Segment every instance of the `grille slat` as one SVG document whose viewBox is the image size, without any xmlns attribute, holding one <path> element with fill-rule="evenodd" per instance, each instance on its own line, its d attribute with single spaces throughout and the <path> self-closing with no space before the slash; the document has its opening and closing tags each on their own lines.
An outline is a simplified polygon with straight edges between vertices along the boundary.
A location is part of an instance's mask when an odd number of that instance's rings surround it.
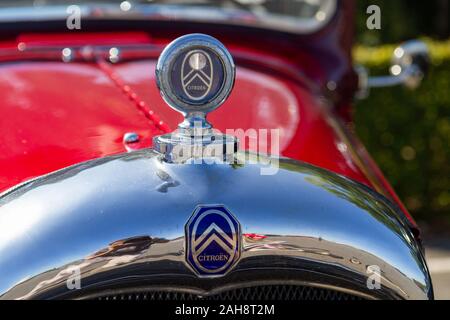
<svg viewBox="0 0 450 320">
<path fill-rule="evenodd" d="M 266 301 L 270 300 L 283 301 L 326 301 L 342 301 L 363 300 L 361 297 L 337 291 L 326 289 L 303 286 L 287 285 L 265 285 L 263 286 L 257 286 L 240 288 L 223 291 L 219 293 L 211 295 L 203 296 L 194 293 L 175 291 L 164 291 L 160 290 L 156 291 L 151 290 L 142 292 L 103 295 L 95 298 L 99 300 L 118 300 L 139 301 L 143 300 L 156 301 L 169 301 L 173 300 L 178 301 L 207 300 L 233 301 Z"/>
</svg>

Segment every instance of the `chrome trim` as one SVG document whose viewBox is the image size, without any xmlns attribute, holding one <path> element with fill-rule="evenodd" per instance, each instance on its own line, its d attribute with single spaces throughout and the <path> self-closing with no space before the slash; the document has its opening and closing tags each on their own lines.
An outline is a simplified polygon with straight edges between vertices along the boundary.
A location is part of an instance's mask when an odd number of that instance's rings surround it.
<svg viewBox="0 0 450 320">
<path fill-rule="evenodd" d="M 126 144 L 139 142 L 140 139 L 138 134 L 134 132 L 127 132 L 129 133 L 125 133 L 123 137 L 123 143 Z"/>
<path fill-rule="evenodd" d="M 391 76 L 383 76 L 369 77 L 368 74 L 367 69 L 361 66 L 356 66 L 355 71 L 359 77 L 359 89 L 356 95 L 357 98 L 366 98 L 369 94 L 370 88 L 377 88 L 390 87 L 402 85 L 410 89 L 416 89 L 421 83 L 428 70 L 430 62 L 430 57 L 428 47 L 424 42 L 416 40 L 412 40 L 404 43 L 395 49 L 392 57 L 390 70 Z"/>
<path fill-rule="evenodd" d="M 225 102 L 233 88 L 235 77 L 235 65 L 231 55 L 224 45 L 214 38 L 205 34 L 189 34 L 178 38 L 165 47 L 158 60 L 155 71 L 157 84 L 163 98 L 168 105 L 185 116 L 187 122 L 186 126 L 191 128 L 195 119 L 203 119 L 210 112 L 216 109 Z M 173 70 L 173 65 L 178 59 L 186 57 L 185 53 L 195 49 L 208 49 L 223 66 L 223 79 L 217 79 L 221 84 L 216 94 L 209 100 L 203 99 L 195 103 L 190 101 L 188 102 L 180 98 L 180 94 L 171 82 L 170 80 Z M 193 121 L 189 121 L 192 117 Z"/>
<path fill-rule="evenodd" d="M 133 5 L 129 10 L 125 11 L 120 8 L 120 4 L 108 4 L 100 3 L 78 4 L 81 13 L 82 21 L 115 19 L 120 20 L 143 20 L 212 23 L 253 27 L 272 30 L 276 30 L 298 34 L 304 34 L 316 32 L 326 26 L 336 14 L 338 7 L 338 0 L 325 0 L 315 18 L 302 19 L 298 17 L 291 17 L 284 15 L 268 14 L 263 10 L 250 10 L 227 8 L 218 8 L 210 6 L 192 6 L 137 3 Z M 0 8 L 0 23 L 38 21 L 65 21 L 68 17 L 67 6 L 61 5 L 46 5 L 48 6 Z"/>
<path fill-rule="evenodd" d="M 278 174 L 271 176 L 260 176 L 260 166 L 255 164 L 182 165 L 166 163 L 154 151 L 147 149 L 82 163 L 33 180 L 0 195 L 0 299 L 75 298 L 109 289 L 140 287 L 188 288 L 208 292 L 252 282 L 295 282 L 356 293 L 376 299 L 433 299 L 431 282 L 421 249 L 408 227 L 405 218 L 394 204 L 369 188 L 325 170 L 286 159 L 281 159 Z M 226 205 L 241 223 L 243 236 L 241 259 L 226 276 L 216 279 L 199 279 L 190 269 L 185 259 L 184 226 L 197 204 L 220 203 Z M 381 290 L 369 290 L 366 285 L 367 268 L 372 265 L 380 265 L 382 281 Z M 69 290 L 66 285 L 75 267 L 81 270 L 81 290 Z"/>
<path fill-rule="evenodd" d="M 106 60 L 112 63 L 117 63 L 131 60 L 142 59 L 157 58 L 162 49 L 162 46 L 150 44 L 133 44 L 116 46 L 112 45 L 102 45 L 98 46 L 84 45 L 74 45 L 69 48 L 62 46 L 50 46 L 30 45 L 20 42 L 16 49 L 5 49 L 0 52 L 0 58 L 5 59 L 21 60 L 32 59 L 57 60 L 67 62 L 91 62 L 100 59 Z"/>
<path fill-rule="evenodd" d="M 74 58 L 74 54 L 72 49 L 67 47 L 61 50 L 61 60 L 64 62 L 71 62 Z"/>
<path fill-rule="evenodd" d="M 80 300 L 93 300 L 106 295 L 137 293 L 144 293 L 150 291 L 175 292 L 192 294 L 203 297 L 207 297 L 217 295 L 223 292 L 239 289 L 246 288 L 276 285 L 278 286 L 283 285 L 306 287 L 321 289 L 325 289 L 340 292 L 362 298 L 368 300 L 374 300 L 372 296 L 351 290 L 344 289 L 340 287 L 333 287 L 333 285 L 326 285 L 326 286 L 299 281 L 286 281 L 281 278 L 280 280 L 248 281 L 224 286 L 218 289 L 204 290 L 200 290 L 196 288 L 168 286 L 158 287 L 159 286 L 134 287 L 123 289 L 114 289 L 106 290 L 90 294 L 80 296 L 75 299 Z"/>
<path fill-rule="evenodd" d="M 108 52 L 109 56 L 109 61 L 112 63 L 118 63 L 120 61 L 121 57 L 121 53 L 119 48 L 117 47 L 111 47 Z"/>
<path fill-rule="evenodd" d="M 222 43 L 210 36 L 203 34 L 188 34 L 176 39 L 167 46 L 160 55 L 155 70 L 157 85 L 164 100 L 170 107 L 184 115 L 184 121 L 180 123 L 174 132 L 152 138 L 155 151 L 161 153 L 166 161 L 179 163 L 200 158 L 211 157 L 230 162 L 234 160 L 234 155 L 238 148 L 238 141 L 235 137 L 224 135 L 212 129 L 212 125 L 206 119 L 207 115 L 222 105 L 226 100 L 232 91 L 235 79 L 235 65 L 231 55 Z M 192 97 L 187 93 L 184 81 L 186 77 L 192 80 L 201 79 L 200 84 L 209 88 L 201 97 Z M 192 66 L 185 76 L 185 64 L 188 57 L 194 54 L 204 55 L 205 63 L 203 67 L 210 72 L 209 76 L 202 69 L 197 70 Z M 212 83 L 215 83 L 215 90 L 209 95 Z M 181 97 L 182 91 L 186 92 L 186 98 Z M 220 71 L 214 70 L 214 64 Z M 180 81 L 178 86 L 174 83 Z"/>
</svg>

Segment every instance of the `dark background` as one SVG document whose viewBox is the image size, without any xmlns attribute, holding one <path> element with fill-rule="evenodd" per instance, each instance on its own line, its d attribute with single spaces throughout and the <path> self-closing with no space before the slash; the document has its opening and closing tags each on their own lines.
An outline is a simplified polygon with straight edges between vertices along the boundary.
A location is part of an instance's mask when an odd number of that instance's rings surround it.
<svg viewBox="0 0 450 320">
<path fill-rule="evenodd" d="M 370 45 L 376 45 L 395 42 L 417 37 L 423 34 L 436 39 L 446 39 L 450 36 L 449 31 L 449 0 L 357 0 L 358 16 L 357 24 L 358 32 L 358 42 Z M 366 10 L 369 5 L 376 5 L 380 6 L 382 15 L 382 29 L 374 31 L 367 30 L 366 25 L 366 21 L 367 17 Z"/>
</svg>

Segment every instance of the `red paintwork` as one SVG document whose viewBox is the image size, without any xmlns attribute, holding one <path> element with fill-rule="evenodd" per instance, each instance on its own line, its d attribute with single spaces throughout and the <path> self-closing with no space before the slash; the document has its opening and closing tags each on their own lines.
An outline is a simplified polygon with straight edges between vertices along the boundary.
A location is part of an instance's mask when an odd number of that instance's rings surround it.
<svg viewBox="0 0 450 320">
<path fill-rule="evenodd" d="M 0 67 L 0 91 L 2 95 L 1 111 L 2 115 L 1 125 L 2 135 L 0 149 L 0 186 L 2 190 L 35 176 L 44 174 L 78 162 L 124 151 L 122 137 L 125 132 L 135 131 L 142 135 L 149 146 L 152 135 L 164 133 L 139 112 L 134 102 L 127 98 L 126 93 L 118 89 L 107 73 L 94 64 L 67 64 L 56 62 L 29 62 L 18 64 L 7 64 Z M 311 94 L 304 88 L 280 77 L 262 73 L 239 67 L 234 91 L 224 106 L 211 115 L 210 119 L 220 131 L 229 128 L 281 129 L 281 148 L 283 155 L 302 160 L 327 168 L 368 184 L 367 180 L 357 167 L 335 146 L 339 142 L 326 122 Z M 173 129 L 182 118 L 163 102 L 155 85 L 154 73 L 155 60 L 125 63 L 114 68 L 122 80 Z"/>
<path fill-rule="evenodd" d="M 0 92 L 3 92 L 1 109 L 2 117 L 1 129 L 3 133 L 0 148 L 0 188 L 4 189 L 35 176 L 44 174 L 78 162 L 125 151 L 122 141 L 123 133 L 135 131 L 142 135 L 149 146 L 152 135 L 166 132 L 159 129 L 138 110 L 134 101 L 127 99 L 127 93 L 131 90 L 152 108 L 157 115 L 173 129 L 181 119 L 180 115 L 171 109 L 163 102 L 155 85 L 154 72 L 155 60 L 125 63 L 115 67 L 116 72 L 130 89 L 126 91 L 119 90 L 109 76 L 95 64 L 65 64 L 57 62 L 32 62 L 2 65 L 0 73 Z M 281 150 L 283 155 L 318 165 L 370 185 L 358 167 L 344 150 L 339 150 L 338 145 L 343 143 L 328 125 L 314 96 L 303 87 L 281 77 L 238 67 L 235 89 L 225 105 L 210 116 L 210 120 L 222 131 L 234 128 L 281 129 Z"/>
<path fill-rule="evenodd" d="M 151 145 L 151 137 L 174 129 L 181 120 L 180 115 L 166 106 L 157 90 L 154 77 L 155 59 L 132 61 L 112 65 L 103 61 L 80 63 L 65 63 L 53 61 L 23 61 L 14 64 L 14 59 L 21 59 L 21 53 L 10 49 L 19 44 L 27 46 L 60 46 L 86 44 L 92 45 L 145 43 L 164 44 L 180 34 L 204 30 L 185 29 L 165 32 L 155 29 L 152 35 L 140 32 L 120 33 L 84 33 L 68 36 L 64 34 L 22 34 L 13 39 L 5 39 L 0 45 L 0 70 L 0 191 L 32 178 L 84 161 Z M 267 42 L 248 42 L 250 31 L 243 32 L 238 38 L 227 30 L 220 34 L 214 28 L 209 33 L 223 41 L 235 56 L 237 64 L 237 77 L 234 91 L 223 107 L 211 114 L 209 120 L 220 130 L 240 128 L 245 129 L 281 129 L 281 155 L 319 166 L 358 181 L 392 198 L 409 215 L 380 171 L 365 150 L 345 127 L 343 119 L 348 119 L 350 107 L 345 98 L 355 89 L 351 70 L 349 28 L 343 28 L 343 19 L 347 19 L 350 11 L 346 10 L 330 26 L 328 31 L 310 38 L 308 47 L 267 35 Z M 327 111 L 318 98 L 318 93 L 330 79 L 337 82 L 338 90 L 327 94 L 337 107 L 333 111 Z M 122 142 L 123 133 L 135 131 L 143 138 L 139 144 L 124 146 Z M 277 50 L 271 50 L 275 43 Z"/>
<path fill-rule="evenodd" d="M 135 108 L 131 107 L 127 98 L 112 84 L 110 79 L 96 65 L 80 64 L 65 64 L 58 62 L 30 62 L 26 63 L 2 65 L 0 73 L 1 110 L 0 127 L 1 132 L 0 145 L 0 189 L 3 190 L 27 179 L 53 171 L 75 163 L 123 151 L 122 136 L 125 132 L 136 131 L 149 141 L 151 135 L 161 133 Z"/>
<path fill-rule="evenodd" d="M 243 234 L 243 236 L 247 238 L 247 240 L 253 241 L 257 241 L 262 240 L 267 238 L 267 236 L 258 234 L 250 233 L 251 234 L 246 233 L 248 234 Z"/>
</svg>

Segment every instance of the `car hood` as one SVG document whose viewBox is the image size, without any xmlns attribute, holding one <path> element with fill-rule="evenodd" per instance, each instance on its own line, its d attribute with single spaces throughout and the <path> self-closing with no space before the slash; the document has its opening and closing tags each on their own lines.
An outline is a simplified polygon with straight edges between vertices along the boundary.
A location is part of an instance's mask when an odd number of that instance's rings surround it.
<svg viewBox="0 0 450 320">
<path fill-rule="evenodd" d="M 141 141 L 132 148 L 151 147 L 151 137 L 174 129 L 182 117 L 164 103 L 156 86 L 154 77 L 155 59 L 147 59 L 114 65 L 103 63 L 66 63 L 51 61 L 31 61 L 3 64 L 0 68 L 0 110 L 2 115 L 0 129 L 0 190 L 4 190 L 29 179 L 84 161 L 127 151 L 122 139 L 126 132 L 138 133 Z M 342 136 L 338 132 L 331 116 L 327 115 L 324 104 L 310 88 L 283 75 L 264 70 L 238 65 L 234 91 L 223 107 L 210 115 L 209 119 L 221 132 L 230 129 L 280 129 L 280 155 L 311 163 L 370 185 L 369 181 L 362 172 Z M 243 144 L 242 149 L 253 149 Z"/>
</svg>

